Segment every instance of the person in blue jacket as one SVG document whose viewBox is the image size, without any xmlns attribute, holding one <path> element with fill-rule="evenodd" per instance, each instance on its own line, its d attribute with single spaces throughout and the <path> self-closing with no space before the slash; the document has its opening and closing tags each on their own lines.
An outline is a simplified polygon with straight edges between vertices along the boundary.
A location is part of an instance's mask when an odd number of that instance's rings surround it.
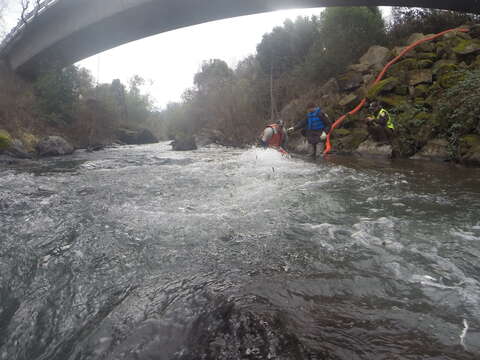
<svg viewBox="0 0 480 360">
<path fill-rule="evenodd" d="M 313 103 L 309 103 L 307 107 L 307 116 L 295 126 L 287 129 L 288 132 L 292 132 L 297 130 L 302 129 L 301 133 L 313 147 L 313 151 L 312 156 L 315 160 L 317 152 L 317 145 L 326 139 L 329 130 L 331 125 L 328 115 L 323 112 L 320 107 Z"/>
</svg>

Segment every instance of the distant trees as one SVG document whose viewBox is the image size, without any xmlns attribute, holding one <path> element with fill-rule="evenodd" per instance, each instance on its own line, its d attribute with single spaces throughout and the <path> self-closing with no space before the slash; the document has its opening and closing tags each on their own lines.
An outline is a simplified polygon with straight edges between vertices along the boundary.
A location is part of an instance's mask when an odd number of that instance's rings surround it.
<svg viewBox="0 0 480 360">
<path fill-rule="evenodd" d="M 434 9 L 399 7 L 392 8 L 392 17 L 388 31 L 390 43 L 395 45 L 405 40 L 411 34 L 417 32 L 426 34 L 435 33 L 451 28 L 454 28 L 468 23 L 480 21 L 480 16 L 478 15 Z"/>
<path fill-rule="evenodd" d="M 386 35 L 385 24 L 380 11 L 377 7 L 344 7 L 340 8 L 332 7 L 324 10 L 320 17 L 319 26 L 319 35 L 309 52 L 304 66 L 307 77 L 317 82 L 326 80 L 332 76 L 337 75 L 344 70 L 346 66 L 356 61 L 360 56 L 364 54 L 369 47 L 375 44 L 381 45 L 386 42 Z"/>
</svg>

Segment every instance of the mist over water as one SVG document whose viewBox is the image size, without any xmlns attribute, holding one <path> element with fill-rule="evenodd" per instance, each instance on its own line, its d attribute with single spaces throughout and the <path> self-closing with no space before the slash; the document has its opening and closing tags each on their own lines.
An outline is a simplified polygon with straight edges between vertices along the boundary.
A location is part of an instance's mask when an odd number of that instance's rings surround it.
<svg viewBox="0 0 480 360">
<path fill-rule="evenodd" d="M 311 162 L 285 158 L 273 150 L 206 148 L 193 152 L 172 152 L 166 143 L 117 148 L 95 153 L 80 152 L 71 157 L 45 159 L 33 165 L 0 168 L 0 360 L 209 359 L 478 359 L 480 354 L 480 170 L 413 162 L 383 162 L 344 157 Z"/>
</svg>

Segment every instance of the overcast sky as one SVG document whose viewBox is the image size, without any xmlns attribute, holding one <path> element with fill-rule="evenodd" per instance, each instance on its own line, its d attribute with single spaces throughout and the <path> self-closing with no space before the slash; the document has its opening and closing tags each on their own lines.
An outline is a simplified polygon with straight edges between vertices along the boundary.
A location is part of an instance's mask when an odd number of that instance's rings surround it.
<svg viewBox="0 0 480 360">
<path fill-rule="evenodd" d="M 322 8 L 279 11 L 216 21 L 164 33 L 126 44 L 81 61 L 76 65 L 88 68 L 99 82 L 109 82 L 118 77 L 125 85 L 133 75 L 138 74 L 147 81 L 144 91 L 150 93 L 157 107 L 164 107 L 168 102 L 179 101 L 183 91 L 193 85 L 193 76 L 200 68 L 202 61 L 218 58 L 226 61 L 231 67 L 235 67 L 239 61 L 251 54 L 255 54 L 257 44 L 261 41 L 263 34 L 269 32 L 276 26 L 282 25 L 286 18 L 294 19 L 298 16 L 320 15 Z M 12 0 L 7 17 L 7 26 L 14 27 L 19 16 L 17 5 L 20 1 Z"/>
</svg>

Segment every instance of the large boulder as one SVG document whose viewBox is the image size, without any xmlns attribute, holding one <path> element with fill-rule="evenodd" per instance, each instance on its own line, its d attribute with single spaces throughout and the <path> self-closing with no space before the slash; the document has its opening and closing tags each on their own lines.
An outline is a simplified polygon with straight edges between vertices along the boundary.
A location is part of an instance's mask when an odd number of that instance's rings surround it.
<svg viewBox="0 0 480 360">
<path fill-rule="evenodd" d="M 172 148 L 172 150 L 177 151 L 181 151 L 196 150 L 197 146 L 193 135 L 183 135 L 181 136 L 176 136 L 176 138 L 171 142 Z"/>
<path fill-rule="evenodd" d="M 129 145 L 145 144 L 156 143 L 159 141 L 155 136 L 150 130 L 146 129 L 119 128 L 116 132 L 117 139 L 123 143 Z"/>
<path fill-rule="evenodd" d="M 72 154 L 75 150 L 73 146 L 63 138 L 59 136 L 48 136 L 40 141 L 36 146 L 36 149 L 39 156 L 55 156 Z"/>
<path fill-rule="evenodd" d="M 391 57 L 391 52 L 388 48 L 380 46 L 372 46 L 360 59 L 360 64 L 367 64 L 371 66 L 375 70 L 379 70 L 385 66 L 387 62 Z"/>
<path fill-rule="evenodd" d="M 448 150 L 449 146 L 449 142 L 444 139 L 433 139 L 428 142 L 418 153 L 414 155 L 411 159 L 418 160 L 429 160 L 446 161 L 451 157 Z"/>
</svg>

